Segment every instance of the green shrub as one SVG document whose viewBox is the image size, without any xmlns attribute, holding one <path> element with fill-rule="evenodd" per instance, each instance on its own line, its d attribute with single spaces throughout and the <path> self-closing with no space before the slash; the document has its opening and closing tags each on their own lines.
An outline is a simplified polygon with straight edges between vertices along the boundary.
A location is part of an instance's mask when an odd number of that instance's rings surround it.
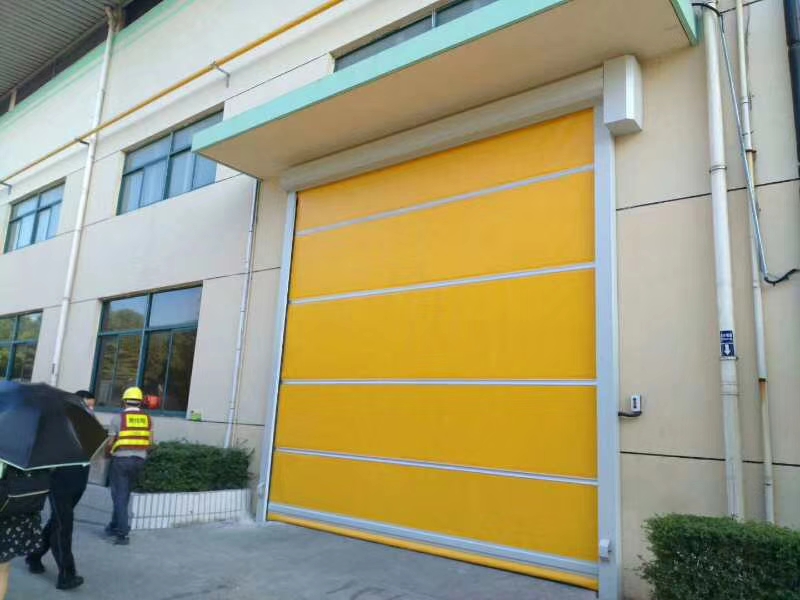
<svg viewBox="0 0 800 600">
<path fill-rule="evenodd" d="M 143 493 L 188 492 L 209 491 L 244 488 L 248 486 L 249 478 L 248 469 L 251 453 L 241 448 L 233 448 L 227 449 L 206 445 L 181 442 L 164 442 L 157 445 L 148 458 L 136 490 Z"/>
<path fill-rule="evenodd" d="M 748 522 L 742 523 L 730 519 L 682 515 L 665 515 L 647 520 L 645 527 L 653 559 L 643 564 L 641 574 L 653 587 L 655 600 L 781 600 L 800 599 L 800 532 L 761 523 Z"/>
</svg>

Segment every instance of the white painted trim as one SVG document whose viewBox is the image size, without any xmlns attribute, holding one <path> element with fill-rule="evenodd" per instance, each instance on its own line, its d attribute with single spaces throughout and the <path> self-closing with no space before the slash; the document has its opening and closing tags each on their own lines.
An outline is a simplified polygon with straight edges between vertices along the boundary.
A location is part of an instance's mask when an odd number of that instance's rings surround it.
<svg viewBox="0 0 800 600">
<path fill-rule="evenodd" d="M 266 520 L 270 492 L 273 451 L 276 432 L 279 393 L 286 324 L 292 258 L 296 218 L 297 194 L 293 192 L 288 194 L 284 230 L 280 276 L 278 288 L 278 300 L 275 313 L 276 317 L 273 346 L 273 359 L 270 368 L 270 386 L 267 393 L 268 403 L 267 415 L 270 420 L 265 423 L 264 434 L 261 449 L 262 453 L 260 475 L 257 490 L 259 494 L 259 504 L 256 519 L 261 522 Z"/>
<path fill-rule="evenodd" d="M 618 400 L 619 390 L 618 325 L 615 160 L 614 140 L 604 121 L 602 106 L 597 106 L 595 113 L 595 198 L 596 224 L 595 230 L 596 248 L 596 351 L 598 386 L 598 411 L 597 415 L 598 439 L 598 539 L 610 541 L 610 553 L 608 559 L 602 559 L 599 564 L 599 600 L 618 600 L 621 596 L 621 511 Z"/>
<path fill-rule="evenodd" d="M 544 175 L 476 191 L 399 209 L 379 213 L 359 218 L 323 226 L 308 229 L 297 232 L 296 237 L 303 237 L 365 223 L 387 219 L 432 209 L 451 204 L 483 197 L 489 195 L 512 190 L 592 171 L 593 165 L 584 166 Z"/>
<path fill-rule="evenodd" d="M 566 484 L 596 487 L 598 482 L 594 479 L 554 475 L 550 475 L 539 473 L 501 469 L 495 469 L 440 463 L 428 461 L 379 457 L 375 456 L 292 448 L 277 448 L 276 452 L 283 454 L 324 458 L 349 461 L 382 464 L 445 471 L 460 472 L 490 476 L 541 481 Z"/>
<path fill-rule="evenodd" d="M 596 387 L 596 380 L 505 380 L 470 379 L 371 379 L 367 380 L 283 380 L 282 385 L 309 386 L 461 386 L 494 387 Z"/>
<path fill-rule="evenodd" d="M 270 512 L 292 517 L 323 523 L 369 533 L 388 536 L 396 539 L 426 544 L 494 559 L 506 560 L 524 565 L 536 566 L 581 575 L 593 577 L 597 576 L 597 565 L 592 562 L 573 559 L 479 541 L 434 533 L 329 513 L 287 506 L 282 504 L 271 503 L 269 507 Z"/>
<path fill-rule="evenodd" d="M 603 69 L 598 68 L 575 76 L 478 107 L 411 130 L 403 132 L 288 169 L 279 179 L 285 190 L 300 190 L 328 183 L 430 154 L 589 108 L 603 97 Z"/>
<path fill-rule="evenodd" d="M 335 301 L 406 293 L 411 292 L 464 286 L 492 282 L 524 279 L 575 272 L 590 271 L 595 268 L 594 263 L 584 263 L 560 267 L 537 269 L 523 271 L 457 279 L 379 289 L 345 293 L 299 299 L 290 303 L 294 305 L 312 304 Z"/>
</svg>

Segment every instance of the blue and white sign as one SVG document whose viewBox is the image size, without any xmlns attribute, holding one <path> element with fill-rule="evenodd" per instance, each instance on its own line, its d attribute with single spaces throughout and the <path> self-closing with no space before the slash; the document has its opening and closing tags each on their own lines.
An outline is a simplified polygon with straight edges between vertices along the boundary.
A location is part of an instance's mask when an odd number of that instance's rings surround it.
<svg viewBox="0 0 800 600">
<path fill-rule="evenodd" d="M 736 357 L 734 334 L 733 330 L 720 330 L 720 350 L 722 358 L 732 359 Z"/>
</svg>

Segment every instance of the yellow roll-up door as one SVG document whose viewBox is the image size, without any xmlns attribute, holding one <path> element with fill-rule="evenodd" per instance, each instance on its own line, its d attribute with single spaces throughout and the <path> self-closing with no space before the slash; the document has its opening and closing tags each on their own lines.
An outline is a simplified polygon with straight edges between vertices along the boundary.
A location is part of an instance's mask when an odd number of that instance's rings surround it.
<svg viewBox="0 0 800 600">
<path fill-rule="evenodd" d="M 594 122 L 591 110 L 299 193 L 269 513 L 272 518 L 597 588 L 597 469 L 595 301 Z"/>
</svg>

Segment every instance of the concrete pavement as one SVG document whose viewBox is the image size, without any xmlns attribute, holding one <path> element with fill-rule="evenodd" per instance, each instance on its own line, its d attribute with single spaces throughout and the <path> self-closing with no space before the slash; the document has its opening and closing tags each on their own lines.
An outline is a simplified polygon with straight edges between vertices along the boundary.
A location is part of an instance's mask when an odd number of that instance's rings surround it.
<svg viewBox="0 0 800 600">
<path fill-rule="evenodd" d="M 245 523 L 196 526 L 165 530 L 132 532 L 130 547 L 115 547 L 104 537 L 99 519 L 83 519 L 75 529 L 75 551 L 79 572 L 86 577 L 86 585 L 74 591 L 62 592 L 55 590 L 55 568 L 50 555 L 45 559 L 47 574 L 29 575 L 22 560 L 15 560 L 8 600 L 46 600 L 72 597 L 93 600 L 438 600 L 588 600 L 596 596 L 591 592 L 472 565 L 276 523 L 263 526 Z M 87 516 L 85 508 L 78 516 Z"/>
</svg>

